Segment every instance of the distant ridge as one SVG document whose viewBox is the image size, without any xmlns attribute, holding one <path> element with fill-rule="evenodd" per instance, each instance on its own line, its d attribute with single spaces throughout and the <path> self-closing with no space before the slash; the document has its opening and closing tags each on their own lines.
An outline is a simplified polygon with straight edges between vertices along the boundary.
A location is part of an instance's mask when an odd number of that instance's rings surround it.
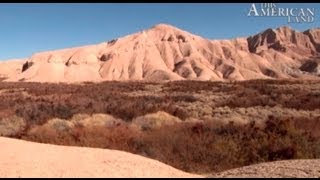
<svg viewBox="0 0 320 180">
<path fill-rule="evenodd" d="M 320 72 L 319 64 L 320 42 L 320 28 L 315 28 L 300 32 L 294 30 L 287 26 L 280 27 L 276 29 L 268 29 L 247 38 L 237 38 L 229 40 L 210 40 L 190 33 L 168 24 L 158 24 L 148 29 L 120 38 L 98 44 L 72 48 L 37 53 L 28 58 L 17 61 L 0 62 L 0 76 L 8 78 L 4 81 L 62 82 L 78 82 L 89 81 L 96 82 L 112 80 L 129 80 L 160 81 L 173 80 L 212 80 L 216 81 L 260 79 L 278 79 L 289 78 L 310 79 L 319 78 Z"/>
</svg>

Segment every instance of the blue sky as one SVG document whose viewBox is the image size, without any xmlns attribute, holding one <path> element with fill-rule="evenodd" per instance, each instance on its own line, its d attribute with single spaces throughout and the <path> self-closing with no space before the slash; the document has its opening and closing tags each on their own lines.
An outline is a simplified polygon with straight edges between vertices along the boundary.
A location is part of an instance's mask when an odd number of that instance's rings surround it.
<svg viewBox="0 0 320 180">
<path fill-rule="evenodd" d="M 53 3 L 31 4 L 18 4 L 0 3 L 0 60 L 6 59 L 28 57 L 36 52 L 93 44 L 99 43 L 149 28 L 156 24 L 163 23 L 167 23 L 195 34 L 212 39 L 227 39 L 237 37 L 245 37 L 259 32 L 265 29 L 288 25 L 300 31 L 320 26 L 319 12 L 320 8 L 320 4 L 283 4 L 277 3 L 278 7 L 312 7 L 316 8 L 316 15 L 314 23 L 288 24 L 285 17 L 246 17 L 251 4 L 250 3 L 238 4 L 215 4 L 205 3 L 194 4 L 172 3 L 168 4 L 144 3 L 121 4 L 109 3 L 63 3 L 57 4 Z"/>
</svg>

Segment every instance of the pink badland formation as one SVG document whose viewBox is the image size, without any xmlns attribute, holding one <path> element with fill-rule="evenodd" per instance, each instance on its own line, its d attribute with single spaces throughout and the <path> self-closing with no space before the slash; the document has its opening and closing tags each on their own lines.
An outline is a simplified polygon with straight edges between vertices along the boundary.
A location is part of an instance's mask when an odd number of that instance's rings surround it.
<svg viewBox="0 0 320 180">
<path fill-rule="evenodd" d="M 8 78 L 3 81 L 61 82 L 76 82 L 91 81 L 96 82 L 112 80 L 139 80 L 154 81 L 177 80 L 212 80 L 217 81 L 259 79 L 276 79 L 291 78 L 310 79 L 319 78 L 320 70 L 318 59 L 320 51 L 320 29 L 316 28 L 300 32 L 294 30 L 286 26 L 275 29 L 268 29 L 258 34 L 245 38 L 237 38 L 229 40 L 209 40 L 166 24 L 159 24 L 149 29 L 131 35 L 94 45 L 37 53 L 26 59 L 7 61 L 0 63 L 0 77 Z"/>
</svg>

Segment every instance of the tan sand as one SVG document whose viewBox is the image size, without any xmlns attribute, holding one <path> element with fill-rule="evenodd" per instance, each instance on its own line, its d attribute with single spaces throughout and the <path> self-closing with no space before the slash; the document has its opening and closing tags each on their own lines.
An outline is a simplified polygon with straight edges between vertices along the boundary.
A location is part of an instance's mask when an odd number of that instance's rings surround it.
<svg viewBox="0 0 320 180">
<path fill-rule="evenodd" d="M 66 146 L 61 146 L 37 143 L 14 139 L 8 138 L 0 137 L 0 145 L 1 149 L 0 154 L 0 177 L 200 177 L 202 176 L 186 173 L 157 161 L 142 156 L 120 151 L 104 149 Z"/>
</svg>

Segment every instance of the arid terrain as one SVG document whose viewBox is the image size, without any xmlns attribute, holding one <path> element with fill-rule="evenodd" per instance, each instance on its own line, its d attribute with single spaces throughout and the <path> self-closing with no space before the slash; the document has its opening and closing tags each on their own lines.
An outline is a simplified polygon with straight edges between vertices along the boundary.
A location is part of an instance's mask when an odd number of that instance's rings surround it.
<svg viewBox="0 0 320 180">
<path fill-rule="evenodd" d="M 0 82 L 0 135 L 24 140 L 61 145 L 77 146 L 119 150 L 128 152 L 156 160 L 180 170 L 191 173 L 204 175 L 220 172 L 231 169 L 264 162 L 295 159 L 315 159 L 320 158 L 320 81 L 314 80 L 252 80 L 235 82 L 179 81 L 160 83 L 134 82 L 113 82 L 70 84 L 35 83 L 31 82 Z"/>
<path fill-rule="evenodd" d="M 286 26 L 273 29 L 267 29 L 248 37 L 243 37 L 227 40 L 210 40 L 167 24 L 158 24 L 146 30 L 93 45 L 36 53 L 29 57 L 0 62 L 0 136 L 12 138 L 0 138 L 0 146 L 5 148 L 0 154 L 0 177 L 43 176 L 73 177 L 79 176 L 148 177 L 192 177 L 196 176 L 213 177 L 247 176 L 248 173 L 254 176 L 286 176 L 308 177 L 318 176 L 320 147 L 320 28 L 314 28 L 300 32 Z M 79 165 L 75 162 L 84 152 L 88 154 L 88 159 L 83 159 Z M 293 165 L 298 165 L 291 168 L 301 170 L 300 175 L 287 169 Z M 45 172 L 44 168 L 55 167 L 56 171 Z M 275 171 L 271 166 L 280 168 L 285 167 L 285 171 Z M 304 163 L 311 164 L 309 169 L 301 169 Z M 65 168 L 61 163 L 71 165 Z M 63 159 L 63 152 L 68 159 Z M 72 171 L 77 168 L 80 172 Z M 49 145 L 39 143 L 55 144 Z"/>
<path fill-rule="evenodd" d="M 74 147 L 59 146 L 22 141 L 1 137 L 0 140 L 1 147 L 0 160 L 0 177 L 18 178 L 19 177 L 31 177 L 36 178 L 40 177 L 44 178 L 53 177 L 62 177 L 66 178 L 79 177 L 93 178 L 110 177 L 110 178 L 125 177 L 135 178 L 140 177 L 148 178 L 157 177 L 202 177 L 199 175 L 195 175 L 183 172 L 154 160 L 124 152 L 119 151 L 94 148 Z"/>
<path fill-rule="evenodd" d="M 228 178 L 232 177 L 235 178 L 320 178 L 320 164 L 319 159 L 315 160 L 308 160 L 302 159 L 304 160 L 290 160 L 271 162 L 258 164 L 230 170 L 210 176 L 208 177 L 219 178 L 223 178 L 221 177 Z"/>
<path fill-rule="evenodd" d="M 185 80 L 212 80 L 217 81 L 263 79 L 319 79 L 320 35 L 319 28 L 308 29 L 302 32 L 297 31 L 287 26 L 280 27 L 276 29 L 267 29 L 248 37 L 241 37 L 229 40 L 210 40 L 167 24 L 159 24 L 139 32 L 98 44 L 44 52 L 38 52 L 27 58 L 7 61 L 0 63 L 0 76 L 7 79 L 4 81 L 51 82 L 97 82 L 115 80 L 119 81 L 138 80 L 150 81 Z"/>
<path fill-rule="evenodd" d="M 183 172 L 164 164 L 158 161 L 149 159 L 141 156 L 128 153 L 122 151 L 92 148 L 65 146 L 60 146 L 30 142 L 1 137 L 0 139 L 1 149 L 0 157 L 1 161 L 0 166 L 0 177 L 18 178 L 19 177 L 31 177 L 35 178 L 58 177 L 70 178 L 79 177 L 113 177 L 117 178 L 122 177 L 129 178 L 127 177 L 135 178 L 139 177 L 148 178 L 160 177 L 167 178 L 174 177 L 172 178 L 181 177 L 187 178 L 204 177 L 312 177 L 316 178 L 320 176 L 320 165 L 319 160 L 293 160 L 279 161 L 268 163 L 263 163 L 230 170 L 212 175 L 198 175 Z"/>
</svg>

